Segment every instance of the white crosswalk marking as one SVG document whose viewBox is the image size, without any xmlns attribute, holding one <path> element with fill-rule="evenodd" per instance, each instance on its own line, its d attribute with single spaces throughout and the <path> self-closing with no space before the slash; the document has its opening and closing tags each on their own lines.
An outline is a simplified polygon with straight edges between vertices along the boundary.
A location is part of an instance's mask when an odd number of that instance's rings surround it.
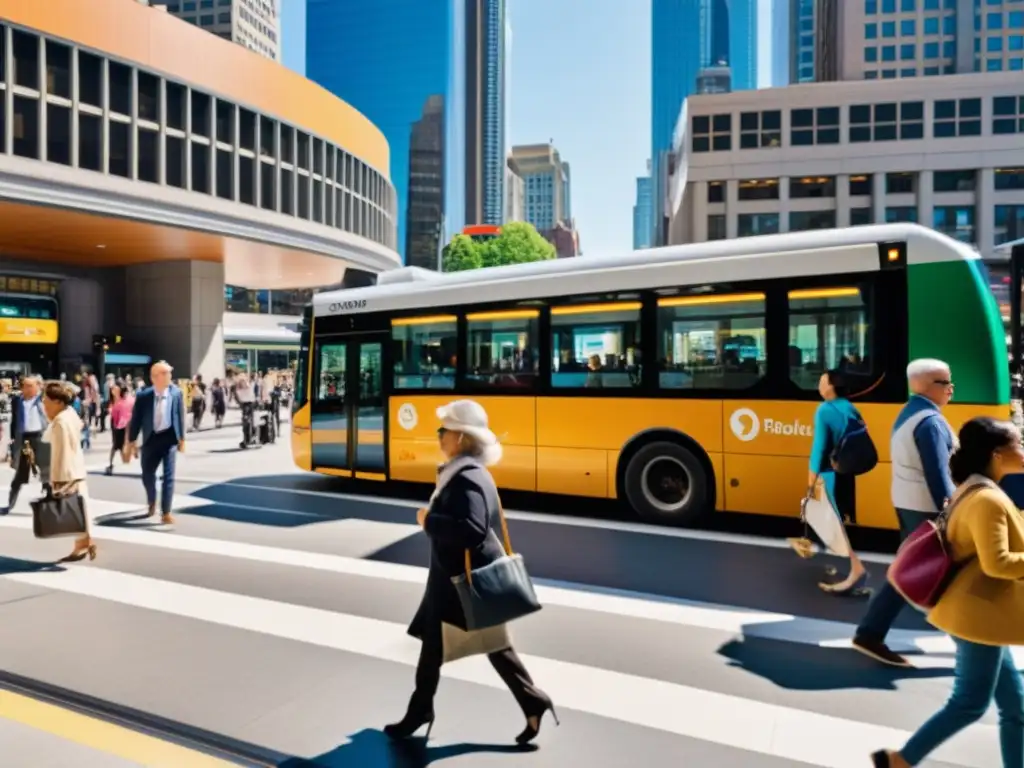
<svg viewBox="0 0 1024 768">
<path fill-rule="evenodd" d="M 772 703 L 543 656 L 523 656 L 532 673 L 563 708 L 754 753 L 826 768 L 860 768 L 873 748 L 900 745 L 909 734 L 901 730 Z M 134 609 L 152 611 L 408 666 L 415 664 L 419 649 L 402 624 L 106 569 L 102 557 L 96 563 L 54 571 L 7 573 L 0 580 L 112 602 Z M 620 617 L 818 647 L 847 647 L 854 628 L 847 624 L 787 614 L 673 599 L 538 580 L 538 596 L 545 605 Z M 409 584 L 423 584 L 426 573 L 424 568 L 250 543 L 101 525 L 94 532 L 96 539 L 126 545 Z M 998 737 L 994 725 L 976 725 L 943 746 L 933 758 L 967 768 L 985 768 L 998 762 Z M 356 539 L 355 551 L 368 553 L 419 533 L 419 526 L 353 519 L 335 523 L 344 536 Z M 949 637 L 936 632 L 895 631 L 890 638 L 895 649 L 929 653 L 916 659 L 917 667 L 952 668 L 954 647 Z M 493 688 L 504 687 L 485 660 L 479 657 L 444 666 L 445 677 Z M 92 499 L 94 514 L 100 519 L 143 512 L 144 505 Z M 0 518 L 0 530 L 29 531 L 32 523 L 25 513 Z M 175 510 L 218 503 L 190 496 L 175 496 Z M 1018 666 L 1024 669 L 1024 649 L 1014 649 Z M 544 621 L 544 612 L 529 621 Z"/>
</svg>

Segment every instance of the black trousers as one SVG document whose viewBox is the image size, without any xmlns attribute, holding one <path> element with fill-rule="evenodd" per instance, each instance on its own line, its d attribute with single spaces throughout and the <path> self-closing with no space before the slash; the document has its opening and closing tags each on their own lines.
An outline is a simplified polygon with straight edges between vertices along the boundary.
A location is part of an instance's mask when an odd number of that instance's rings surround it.
<svg viewBox="0 0 1024 768">
<path fill-rule="evenodd" d="M 425 625 L 420 654 L 415 675 L 416 687 L 409 704 L 409 711 L 419 714 L 432 712 L 433 702 L 439 683 L 444 654 L 441 623 L 428 620 Z M 513 648 L 489 654 L 488 660 L 509 689 L 527 717 L 534 716 L 541 712 L 548 701 L 547 695 L 537 687 Z"/>
<path fill-rule="evenodd" d="M 42 446 L 42 432 L 25 432 L 17 444 L 11 444 L 12 455 L 16 458 L 17 466 L 10 488 L 8 508 L 14 507 L 21 489 L 30 480 L 32 466 L 21 453 L 25 441 L 27 441 L 36 457 L 36 462 L 39 467 L 41 480 L 43 481 L 44 487 L 48 486 L 49 476 L 48 445 Z"/>
</svg>

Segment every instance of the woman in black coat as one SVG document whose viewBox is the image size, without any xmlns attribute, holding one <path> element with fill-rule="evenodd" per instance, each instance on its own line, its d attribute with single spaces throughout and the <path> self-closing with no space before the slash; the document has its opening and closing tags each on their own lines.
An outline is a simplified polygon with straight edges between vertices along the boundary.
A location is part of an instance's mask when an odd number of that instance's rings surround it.
<svg viewBox="0 0 1024 768">
<path fill-rule="evenodd" d="M 466 630 L 466 622 L 456 590 L 451 579 L 465 572 L 465 552 L 469 550 L 472 569 L 483 567 L 504 556 L 505 552 L 491 525 L 500 513 L 500 503 L 496 486 L 485 466 L 495 463 L 502 456 L 500 443 L 488 427 L 487 413 L 476 401 L 460 400 L 438 409 L 437 414 L 442 423 L 438 431 L 440 446 L 448 461 L 439 470 L 437 485 L 428 507 L 419 511 L 418 520 L 431 542 L 431 560 L 424 597 L 408 631 L 422 642 L 415 680 L 416 686 L 403 720 L 385 727 L 384 732 L 395 740 L 409 738 L 423 725 L 428 725 L 427 737 L 434 720 L 433 701 L 439 682 L 444 655 L 442 623 Z M 520 744 L 530 743 L 538 734 L 543 716 L 549 709 L 557 720 L 550 697 L 534 685 L 532 679 L 513 649 L 509 648 L 488 654 L 488 659 L 514 695 L 527 719 L 527 726 L 515 739 Z"/>
</svg>

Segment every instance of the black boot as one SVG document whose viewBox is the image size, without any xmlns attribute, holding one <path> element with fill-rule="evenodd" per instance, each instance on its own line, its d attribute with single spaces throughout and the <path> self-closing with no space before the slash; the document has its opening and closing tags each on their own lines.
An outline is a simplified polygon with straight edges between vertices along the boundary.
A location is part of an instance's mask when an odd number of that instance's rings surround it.
<svg viewBox="0 0 1024 768">
<path fill-rule="evenodd" d="M 548 698 L 539 701 L 534 711 L 527 713 L 527 726 L 516 738 L 517 744 L 524 745 L 533 741 L 539 734 L 544 715 L 550 710 L 556 724 L 560 724 L 552 701 Z M 536 718 L 536 727 L 531 722 L 531 718 Z"/>
<path fill-rule="evenodd" d="M 417 704 L 414 696 L 404 717 L 399 722 L 386 725 L 382 731 L 391 739 L 402 740 L 410 738 L 424 725 L 428 725 L 425 737 L 428 740 L 434 721 L 434 714 L 431 706 L 422 706 Z"/>
</svg>

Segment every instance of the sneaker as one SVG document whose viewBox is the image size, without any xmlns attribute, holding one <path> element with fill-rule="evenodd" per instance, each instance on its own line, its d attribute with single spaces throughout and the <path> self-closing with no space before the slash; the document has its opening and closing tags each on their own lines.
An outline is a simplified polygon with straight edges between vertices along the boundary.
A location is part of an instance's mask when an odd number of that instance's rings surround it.
<svg viewBox="0 0 1024 768">
<path fill-rule="evenodd" d="M 891 650 L 884 642 L 864 637 L 855 637 L 851 646 L 857 651 L 885 665 L 902 668 L 911 668 L 912 666 L 907 659 Z"/>
</svg>

